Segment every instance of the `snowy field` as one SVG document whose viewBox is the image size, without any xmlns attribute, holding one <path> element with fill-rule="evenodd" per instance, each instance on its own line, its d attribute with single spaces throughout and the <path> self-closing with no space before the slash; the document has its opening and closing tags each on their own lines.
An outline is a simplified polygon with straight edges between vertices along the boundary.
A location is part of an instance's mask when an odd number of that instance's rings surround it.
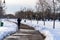
<svg viewBox="0 0 60 40">
<path fill-rule="evenodd" d="M 21 23 L 24 24 L 31 26 L 35 28 L 35 30 L 38 30 L 46 36 L 45 40 L 60 40 L 60 23 L 57 19 L 55 23 L 57 23 L 55 25 L 55 29 L 53 29 L 53 21 L 46 21 L 45 24 L 46 22 L 45 27 L 43 24 L 44 22 L 40 20 L 39 22 L 38 20 L 38 25 L 36 20 L 29 20 L 27 19 L 25 23 L 24 20 L 26 19 L 22 19 Z M 7 19 L 4 19 L 2 21 L 4 22 L 4 26 L 2 27 L 0 27 L 0 39 L 1 39 L 7 35 L 9 35 L 15 32 L 16 32 L 17 28 L 16 30 L 17 26 L 15 23 L 9 22 L 8 23 Z M 8 20 L 15 22 L 17 22 L 17 20 L 15 19 L 8 19 Z"/>
<path fill-rule="evenodd" d="M 16 32 L 17 30 L 17 25 L 15 23 L 9 22 L 5 19 L 0 19 L 0 21 L 1 21 L 5 24 L 1 27 L 0 25 L 0 40 L 3 40 L 3 38 L 11 34 Z"/>
<path fill-rule="evenodd" d="M 60 22 L 57 20 L 56 19 L 55 25 L 55 29 L 53 29 L 53 21 L 46 21 L 45 23 L 46 23 L 44 27 L 43 23 L 44 24 L 44 22 L 40 20 L 39 22 L 38 20 L 38 25 L 36 20 L 26 20 L 26 21 L 25 23 L 23 19 L 21 23 L 26 24 L 33 27 L 37 30 L 38 30 L 46 36 L 45 40 L 60 40 Z"/>
</svg>

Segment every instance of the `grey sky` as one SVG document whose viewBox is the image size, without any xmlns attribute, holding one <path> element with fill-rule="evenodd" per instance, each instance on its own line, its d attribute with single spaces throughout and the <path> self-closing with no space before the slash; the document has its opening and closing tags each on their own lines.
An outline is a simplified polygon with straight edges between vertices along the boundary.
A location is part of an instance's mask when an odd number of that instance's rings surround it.
<svg viewBox="0 0 60 40">
<path fill-rule="evenodd" d="M 23 7 L 32 8 L 35 6 L 37 0 L 6 0 L 6 4 L 7 10 L 6 8 L 6 13 L 9 13 L 7 14 L 15 12 L 23 8 Z"/>
<path fill-rule="evenodd" d="M 34 8 L 36 4 L 36 2 L 39 0 L 6 0 L 6 8 L 7 6 L 6 13 L 10 14 L 8 13 L 13 13 L 25 7 L 28 8 Z M 47 0 L 47 2 L 51 5 L 53 0 Z M 58 4 L 57 6 L 59 6 Z M 58 3 L 58 2 L 57 1 L 57 3 Z"/>
</svg>

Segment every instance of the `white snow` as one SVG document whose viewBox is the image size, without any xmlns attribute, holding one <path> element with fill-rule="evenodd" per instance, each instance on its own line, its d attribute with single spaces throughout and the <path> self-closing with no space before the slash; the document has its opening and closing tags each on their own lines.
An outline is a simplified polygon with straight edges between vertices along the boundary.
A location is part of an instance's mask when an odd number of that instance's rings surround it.
<svg viewBox="0 0 60 40">
<path fill-rule="evenodd" d="M 26 20 L 26 21 L 25 23 L 23 19 L 21 23 L 31 26 L 35 28 L 35 30 L 38 30 L 46 36 L 45 40 L 60 40 L 59 36 L 60 38 L 60 22 L 57 20 L 56 19 L 55 25 L 55 29 L 53 29 L 53 21 L 46 21 L 45 23 L 45 27 L 43 24 L 44 22 L 40 20 L 39 22 L 38 20 L 38 25 L 36 20 Z"/>
<path fill-rule="evenodd" d="M 53 29 L 53 21 L 49 20 L 51 21 L 46 21 L 45 23 L 45 27 L 43 24 L 44 22 L 40 20 L 39 22 L 38 20 L 38 25 L 36 20 L 29 20 L 27 18 L 25 23 L 24 20 L 26 19 L 22 19 L 21 23 L 24 24 L 28 25 L 35 28 L 35 30 L 39 30 L 40 32 L 46 36 L 45 40 L 60 40 L 60 22 L 57 20 L 56 19 L 55 25 L 55 29 Z M 9 22 L 8 23 L 7 19 L 4 19 L 4 20 L 1 21 L 4 22 L 4 26 L 2 27 L 0 27 L 0 39 L 2 39 L 7 35 L 9 35 L 15 32 L 16 32 L 17 28 L 17 25 L 15 23 Z M 17 21 L 16 19 L 8 19 L 9 20 L 14 22 L 18 22 Z"/>
<path fill-rule="evenodd" d="M 17 25 L 15 23 L 9 22 L 4 19 L 1 20 L 0 18 L 0 20 L 5 24 L 1 27 L 0 25 L 0 40 L 1 40 L 5 37 L 11 34 L 16 32 L 17 30 Z"/>
</svg>

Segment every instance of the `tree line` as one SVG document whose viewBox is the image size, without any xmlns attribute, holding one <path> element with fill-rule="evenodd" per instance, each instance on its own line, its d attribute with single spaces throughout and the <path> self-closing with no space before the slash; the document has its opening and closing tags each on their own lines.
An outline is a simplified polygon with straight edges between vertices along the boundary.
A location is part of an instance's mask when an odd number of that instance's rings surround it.
<svg viewBox="0 0 60 40">
<path fill-rule="evenodd" d="M 55 16 L 53 12 L 52 14 L 50 9 L 46 9 L 44 12 L 45 15 L 43 15 L 43 12 L 34 12 L 30 10 L 24 11 L 19 11 L 15 13 L 15 16 L 18 17 L 26 19 L 34 19 L 39 20 L 43 20 L 45 16 L 45 21 L 46 19 L 50 20 L 54 20 L 52 19 L 57 20 L 57 19 L 60 20 L 60 13 L 55 13 Z"/>
<path fill-rule="evenodd" d="M 35 12 L 30 10 L 24 11 L 23 10 L 19 11 L 16 12 L 15 15 L 9 14 L 2 14 L 0 13 L 1 14 L 0 18 L 18 18 L 19 17 L 25 19 L 34 19 L 39 20 L 43 20 L 45 16 L 45 20 L 47 19 L 50 20 L 54 20 L 52 19 L 58 20 L 56 19 L 60 20 L 60 13 L 55 13 L 55 16 L 53 12 L 52 14 L 50 9 L 46 9 L 44 12 L 45 15 L 44 17 L 43 12 Z"/>
<path fill-rule="evenodd" d="M 52 6 L 49 5 L 51 4 L 49 4 L 44 0 L 38 0 L 38 2 L 36 4 L 36 9 L 35 7 L 36 11 L 35 12 L 32 10 L 24 10 L 26 11 L 22 10 L 18 11 L 14 14 L 16 15 L 9 14 L 5 15 L 7 14 L 4 14 L 4 10 L 3 13 L 1 9 L 0 14 L 0 18 L 18 18 L 18 17 L 26 19 L 32 19 L 41 20 L 45 20 L 43 19 L 47 20 L 45 19 L 52 20 L 58 20 L 56 19 L 60 20 L 60 13 L 51 12 L 52 10 Z"/>
</svg>

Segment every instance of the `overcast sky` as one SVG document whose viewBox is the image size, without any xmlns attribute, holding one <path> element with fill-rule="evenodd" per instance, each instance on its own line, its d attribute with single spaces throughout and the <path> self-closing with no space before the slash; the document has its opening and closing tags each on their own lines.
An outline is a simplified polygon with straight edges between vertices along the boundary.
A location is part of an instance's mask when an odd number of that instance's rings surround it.
<svg viewBox="0 0 60 40">
<path fill-rule="evenodd" d="M 6 5 L 7 9 L 6 10 L 8 14 L 8 12 L 11 13 L 17 11 L 23 8 L 24 7 L 30 8 L 29 7 L 31 8 L 35 6 L 37 0 L 6 0 Z"/>
<path fill-rule="evenodd" d="M 6 11 L 8 14 L 11 13 L 15 12 L 25 7 L 28 8 L 34 8 L 36 4 L 36 2 L 39 0 L 6 0 L 6 9 L 7 7 Z M 51 1 L 53 0 L 47 0 L 48 3 L 51 4 Z"/>
</svg>

